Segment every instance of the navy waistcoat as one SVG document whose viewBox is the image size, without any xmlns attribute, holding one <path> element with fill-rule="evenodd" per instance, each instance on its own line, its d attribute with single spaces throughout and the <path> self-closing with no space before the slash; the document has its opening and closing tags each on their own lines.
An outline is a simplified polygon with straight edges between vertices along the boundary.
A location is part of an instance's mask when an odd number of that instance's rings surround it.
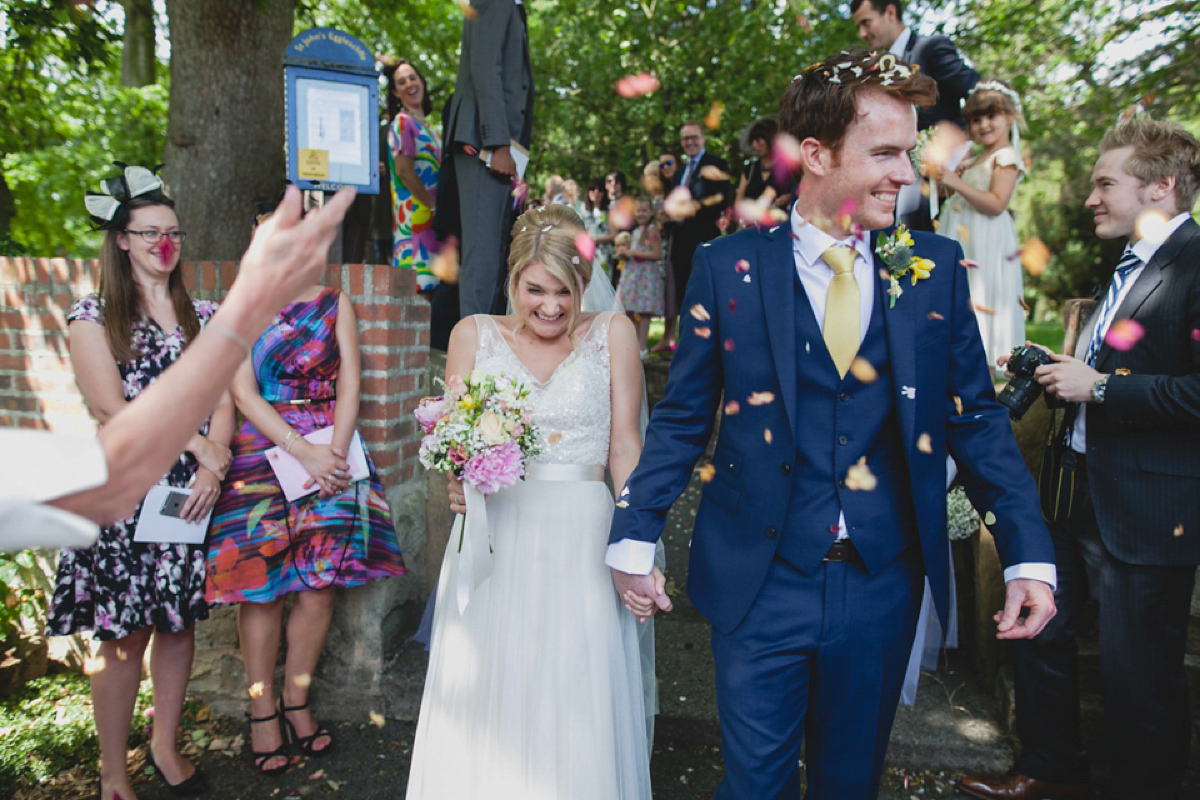
<svg viewBox="0 0 1200 800">
<path fill-rule="evenodd" d="M 817 569 L 836 536 L 839 512 L 844 510 L 848 534 L 870 570 L 880 567 L 919 540 L 900 424 L 895 410 L 895 397 L 884 326 L 885 297 L 879 281 L 874 281 L 876 296 L 868 329 L 857 355 L 873 365 L 878 378 L 865 383 L 850 372 L 840 379 L 825 344 L 821 329 L 798 276 L 794 279 L 798 403 L 792 424 L 797 448 L 790 503 L 777 555 L 808 575 Z M 873 490 L 849 488 L 846 480 L 851 467 L 862 459 L 877 483 Z"/>
</svg>

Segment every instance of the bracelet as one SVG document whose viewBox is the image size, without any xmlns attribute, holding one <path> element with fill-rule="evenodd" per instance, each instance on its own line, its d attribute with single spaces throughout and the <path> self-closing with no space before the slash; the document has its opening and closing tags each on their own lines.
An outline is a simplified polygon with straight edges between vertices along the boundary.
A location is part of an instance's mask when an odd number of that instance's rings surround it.
<svg viewBox="0 0 1200 800">
<path fill-rule="evenodd" d="M 219 334 L 229 339 L 239 345 L 247 357 L 251 357 L 251 348 L 243 337 L 236 332 L 221 323 L 210 321 L 205 327 L 215 330 Z"/>
<path fill-rule="evenodd" d="M 295 440 L 299 435 L 295 430 L 291 430 L 284 440 L 281 446 L 284 451 L 290 454 L 290 447 L 294 444 Z"/>
</svg>

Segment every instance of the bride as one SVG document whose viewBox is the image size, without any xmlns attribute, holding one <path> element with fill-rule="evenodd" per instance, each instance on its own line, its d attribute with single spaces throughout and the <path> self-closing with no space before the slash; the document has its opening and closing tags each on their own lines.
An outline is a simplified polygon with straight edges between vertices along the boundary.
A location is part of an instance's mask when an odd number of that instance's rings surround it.
<svg viewBox="0 0 1200 800">
<path fill-rule="evenodd" d="M 508 293 L 513 313 L 502 317 L 478 315 L 461 320 L 450 337 L 447 377 L 474 371 L 512 376 L 532 388 L 534 416 L 544 438 L 544 451 L 527 466 L 526 479 L 487 498 L 486 510 L 492 557 L 491 575 L 476 587 L 461 614 L 453 594 L 461 558 L 452 536 L 439 577 L 430 657 L 407 790 L 407 800 L 446 800 L 488 798 L 532 800 L 647 800 L 651 798 L 646 725 L 636 619 L 622 608 L 603 559 L 615 500 L 603 480 L 606 464 L 615 487 L 622 487 L 639 458 L 643 374 L 634 326 L 622 313 L 581 313 L 581 300 L 591 277 L 591 265 L 574 246 L 583 223 L 568 207 L 555 205 L 525 213 L 514 225 L 509 261 Z M 466 513 L 461 485 L 450 478 L 451 510 Z M 632 595 L 624 600 L 626 607 L 644 617 L 651 610 Z"/>
</svg>

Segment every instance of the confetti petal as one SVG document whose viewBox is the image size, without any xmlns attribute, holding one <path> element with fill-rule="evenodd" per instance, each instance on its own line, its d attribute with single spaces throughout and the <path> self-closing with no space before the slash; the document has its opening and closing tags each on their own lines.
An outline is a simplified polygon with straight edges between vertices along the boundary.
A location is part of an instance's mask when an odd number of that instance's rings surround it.
<svg viewBox="0 0 1200 800">
<path fill-rule="evenodd" d="M 921 433 L 918 438 L 916 447 L 919 451 L 926 454 L 932 454 L 933 450 L 931 437 L 929 433 Z"/>
<path fill-rule="evenodd" d="M 696 304 L 690 308 L 689 313 L 695 319 L 701 321 L 709 321 L 711 317 L 708 311 L 700 304 Z"/>
<path fill-rule="evenodd" d="M 752 393 L 747 399 L 747 403 L 752 406 L 760 406 L 769 404 L 774 401 L 775 396 L 772 392 L 766 391 Z"/>
<path fill-rule="evenodd" d="M 972 301 L 971 304 L 974 310 L 979 313 L 989 315 L 994 315 L 995 313 L 994 309 Z"/>
<path fill-rule="evenodd" d="M 712 481 L 715 476 L 716 470 L 714 465 L 710 464 L 706 464 L 699 468 L 698 475 L 701 481 L 705 483 Z"/>
<path fill-rule="evenodd" d="M 560 432 L 555 432 L 550 434 L 547 438 L 547 443 L 551 445 L 558 443 L 563 437 L 563 434 Z"/>
<path fill-rule="evenodd" d="M 1200 329 L 1193 329 L 1191 332 L 1191 336 L 1192 340 L 1200 342 Z"/>
<path fill-rule="evenodd" d="M 1047 267 L 1051 259 L 1051 253 L 1047 245 L 1039 237 L 1029 237 L 1022 244 L 1019 252 L 1021 264 L 1028 274 L 1035 277 L 1041 275 Z"/>
<path fill-rule="evenodd" d="M 632 228 L 633 222 L 633 216 L 636 210 L 636 201 L 629 195 L 623 195 L 609 211 L 610 230 L 622 231 Z"/>
<path fill-rule="evenodd" d="M 990 510 L 984 514 L 983 521 L 986 526 L 991 526 L 995 524 L 997 520 L 995 514 Z"/>
<path fill-rule="evenodd" d="M 444 247 L 434 258 L 430 269 L 441 282 L 449 284 L 456 284 L 459 278 L 460 266 L 457 248 L 457 239 L 451 235 L 447 240 Z"/>
<path fill-rule="evenodd" d="M 726 403 L 724 407 L 724 413 L 727 415 L 734 415 L 740 412 L 740 404 L 735 400 L 731 400 Z"/>
<path fill-rule="evenodd" d="M 846 488 L 855 491 L 872 491 L 877 487 L 878 481 L 867 465 L 865 455 L 848 470 L 845 481 Z"/>
<path fill-rule="evenodd" d="M 773 435 L 770 429 L 764 429 L 764 439 L 767 444 L 771 444 L 773 441 Z"/>
<path fill-rule="evenodd" d="M 1184 528 L 1181 522 L 1174 528 L 1173 535 L 1178 538 L 1184 536 Z"/>
<path fill-rule="evenodd" d="M 678 186 L 673 189 L 663 201 L 663 210 L 672 220 L 679 221 L 689 218 L 695 215 L 701 206 L 698 202 L 694 200 L 690 192 L 686 187 Z"/>
<path fill-rule="evenodd" d="M 369 716 L 370 720 L 376 727 L 381 728 L 386 724 L 386 720 L 383 715 L 375 711 L 370 711 Z"/>
<path fill-rule="evenodd" d="M 693 328 L 693 332 L 698 336 L 704 339 L 710 338 L 712 333 L 711 328 L 707 327 L 698 326 L 698 327 Z"/>
<path fill-rule="evenodd" d="M 625 76 L 616 82 L 616 92 L 622 97 L 627 99 L 647 94 L 658 89 L 660 85 L 659 80 L 652 74 L 644 72 Z"/>
<path fill-rule="evenodd" d="M 322 769 L 311 774 L 309 777 L 310 780 L 322 780 L 325 776 L 325 771 Z"/>
<path fill-rule="evenodd" d="M 960 260 L 960 265 L 967 268 L 978 268 L 979 266 L 978 262 L 970 259 L 965 258 Z"/>
<path fill-rule="evenodd" d="M 721 120 L 725 107 L 724 103 L 718 100 L 713 102 L 710 107 L 704 118 L 704 123 L 707 128 L 711 130 L 715 130 L 720 127 Z"/>
<path fill-rule="evenodd" d="M 862 383 L 867 384 L 872 383 L 879 378 L 877 371 L 869 361 L 861 357 L 855 357 L 852 362 L 849 368 L 850 373 L 858 380 Z"/>
<path fill-rule="evenodd" d="M 310 686 L 312 681 L 311 675 L 307 674 L 302 674 L 294 677 L 293 681 L 294 685 L 300 688 L 306 688 Z"/>
<path fill-rule="evenodd" d="M 728 302 L 728 306 L 730 313 L 734 313 L 736 311 L 737 303 L 737 298 L 731 298 Z"/>
<path fill-rule="evenodd" d="M 581 231 L 575 236 L 574 243 L 576 249 L 583 258 L 589 261 L 593 260 L 596 246 L 594 241 L 590 235 L 585 231 Z"/>
<path fill-rule="evenodd" d="M 927 318 L 931 320 L 944 320 L 944 316 L 939 313 L 935 311 L 932 311 L 927 314 Z"/>
<path fill-rule="evenodd" d="M 969 242 L 971 236 L 970 231 L 965 224 L 959 223 L 955 228 L 956 237 L 961 243 L 965 244 Z"/>
<path fill-rule="evenodd" d="M 468 20 L 475 20 L 478 15 L 477 11 L 467 2 L 460 1 L 459 5 L 463 17 Z"/>
<path fill-rule="evenodd" d="M 732 339 L 726 339 L 723 343 L 723 347 L 726 352 L 730 352 L 734 351 L 735 347 L 734 343 Z"/>
<path fill-rule="evenodd" d="M 735 271 L 740 274 L 749 272 L 750 268 L 749 262 L 744 259 L 740 259 L 735 265 Z"/>
<path fill-rule="evenodd" d="M 795 173 L 801 162 L 802 152 L 799 142 L 795 137 L 787 133 L 778 133 L 775 138 L 772 147 L 773 154 L 772 171 L 776 182 L 782 185 L 787 183 Z"/>
<path fill-rule="evenodd" d="M 718 181 L 730 181 L 730 175 L 714 165 L 706 165 L 700 169 L 699 173 L 701 177 L 709 180 Z"/>
<path fill-rule="evenodd" d="M 1104 340 L 1110 347 L 1120 351 L 1128 351 L 1144 336 L 1144 329 L 1142 325 L 1131 318 L 1114 321 L 1105 335 Z"/>
<path fill-rule="evenodd" d="M 956 408 L 956 413 L 960 415 L 963 413 L 963 404 L 960 396 L 954 396 L 952 398 Z"/>
<path fill-rule="evenodd" d="M 1135 221 L 1135 232 L 1142 238 L 1156 245 L 1160 245 L 1170 234 L 1172 230 L 1168 227 L 1169 219 L 1165 213 L 1156 209 L 1143 211 Z"/>
</svg>

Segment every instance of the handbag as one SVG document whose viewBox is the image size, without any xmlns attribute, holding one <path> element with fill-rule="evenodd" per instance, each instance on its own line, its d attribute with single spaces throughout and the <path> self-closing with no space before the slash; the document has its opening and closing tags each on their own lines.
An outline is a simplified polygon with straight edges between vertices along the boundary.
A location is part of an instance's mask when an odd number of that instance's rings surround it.
<svg viewBox="0 0 1200 800">
<path fill-rule="evenodd" d="M 1054 409 L 1050 418 L 1038 480 L 1039 495 L 1043 517 L 1049 523 L 1066 521 L 1071 514 L 1079 465 L 1078 454 L 1069 446 L 1069 438 L 1079 406 L 1073 403 L 1064 409 Z"/>
</svg>

